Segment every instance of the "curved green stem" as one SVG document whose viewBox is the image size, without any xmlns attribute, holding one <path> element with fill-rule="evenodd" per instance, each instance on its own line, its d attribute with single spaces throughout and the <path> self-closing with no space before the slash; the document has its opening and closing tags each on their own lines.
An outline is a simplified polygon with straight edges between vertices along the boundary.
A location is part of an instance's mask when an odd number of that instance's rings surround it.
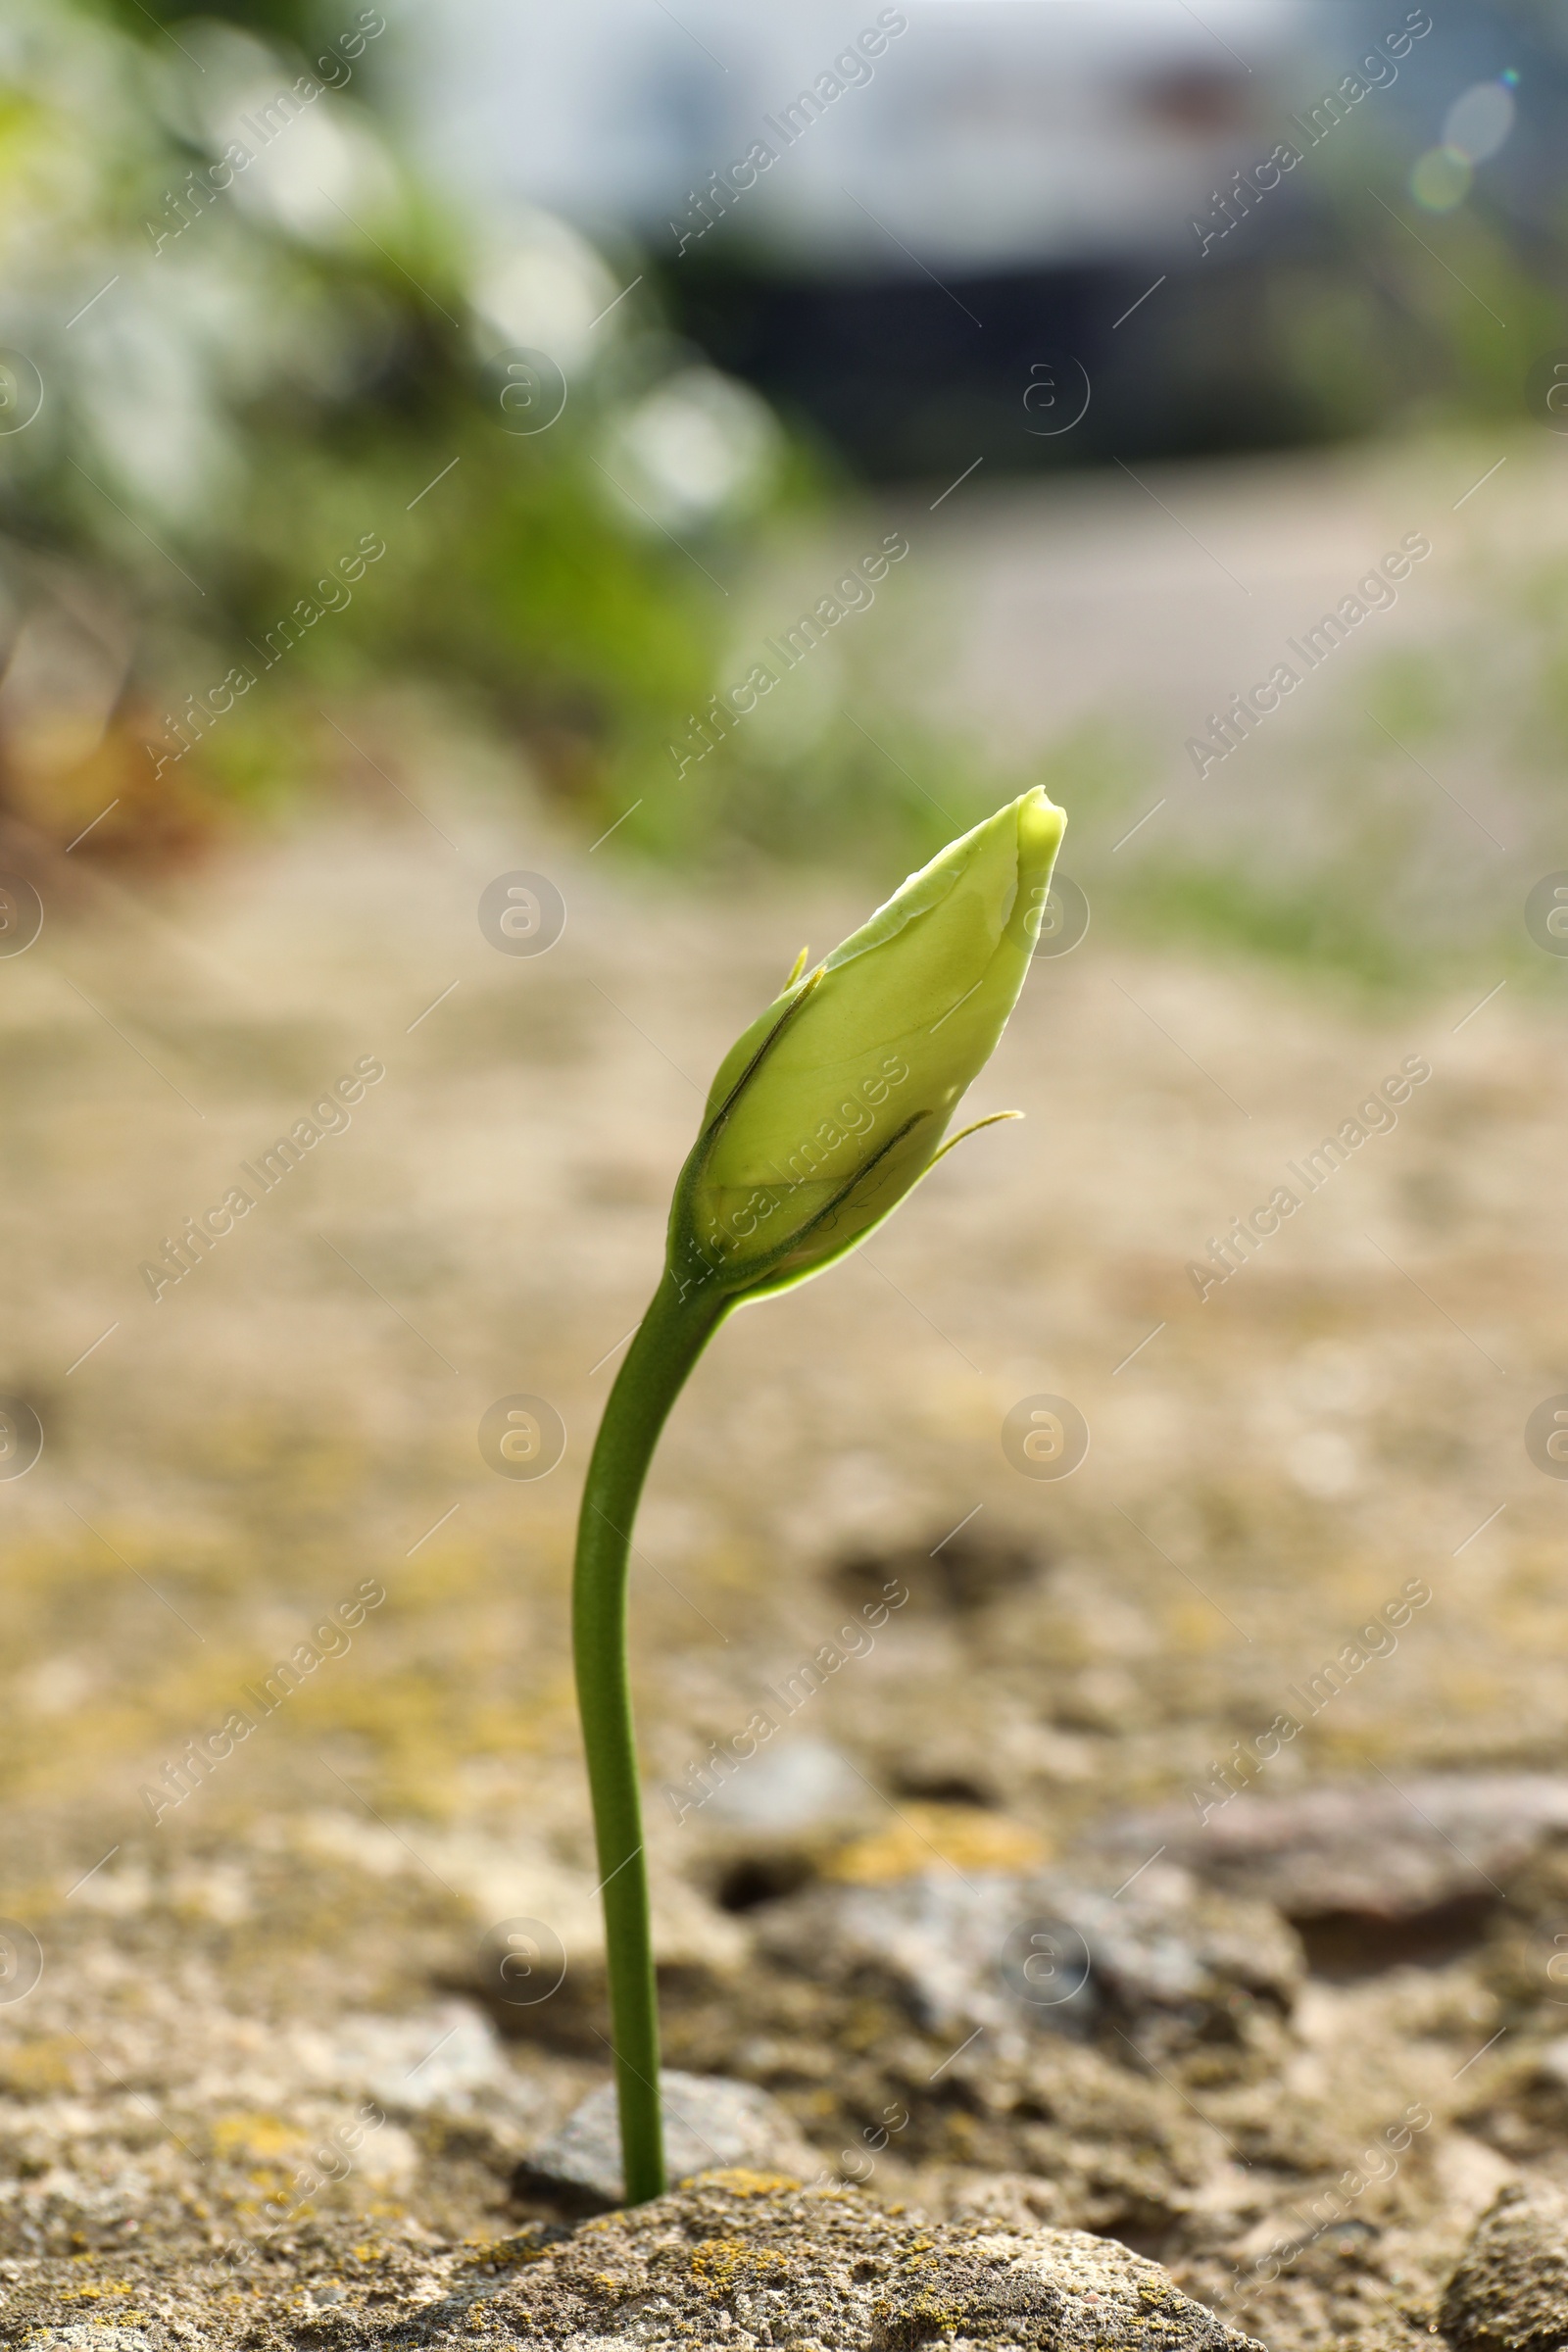
<svg viewBox="0 0 1568 2352">
<path fill-rule="evenodd" d="M 612 1392 L 589 1463 L 578 1529 L 573 1592 L 574 1662 L 604 1905 L 609 1994 L 616 2075 L 626 2202 L 632 2206 L 663 2192 L 664 2177 L 659 2080 L 659 2034 L 648 1884 L 627 1657 L 627 1566 L 632 1525 L 648 1467 L 667 1413 L 730 1301 L 713 1283 L 683 1292 L 666 1276 L 642 1321 Z"/>
</svg>

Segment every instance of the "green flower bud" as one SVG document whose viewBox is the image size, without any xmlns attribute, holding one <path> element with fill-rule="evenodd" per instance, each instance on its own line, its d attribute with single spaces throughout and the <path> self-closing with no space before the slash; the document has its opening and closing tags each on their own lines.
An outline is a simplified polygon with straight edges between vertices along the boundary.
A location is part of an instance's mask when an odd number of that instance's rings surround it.
<svg viewBox="0 0 1568 2352">
<path fill-rule="evenodd" d="M 719 1067 L 709 1097 L 705 1125 L 676 1188 L 669 1234 L 669 1271 L 681 1290 L 713 1283 L 732 1298 L 760 1298 L 808 1278 L 850 1250 L 886 1217 L 935 1161 L 958 1100 L 994 1050 L 1027 973 L 1066 817 L 1037 787 L 948 846 L 816 968 L 803 976 L 804 954 L 781 997 L 742 1035 Z"/>
</svg>

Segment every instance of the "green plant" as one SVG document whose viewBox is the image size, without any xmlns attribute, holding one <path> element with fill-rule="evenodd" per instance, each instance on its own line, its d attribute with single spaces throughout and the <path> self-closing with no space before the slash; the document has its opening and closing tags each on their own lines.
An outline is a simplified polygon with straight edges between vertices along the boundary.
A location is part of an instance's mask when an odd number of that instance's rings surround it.
<svg viewBox="0 0 1568 2352">
<path fill-rule="evenodd" d="M 730 1310 L 807 1281 L 862 1242 L 960 1135 L 942 1142 L 958 1100 L 993 1052 L 1029 968 L 1065 817 L 1037 787 L 952 843 L 811 972 L 803 952 L 781 995 L 737 1041 L 715 1074 L 700 1134 L 673 1191 L 664 1277 L 637 1332 L 609 1401 L 587 1472 L 579 1524 L 573 1594 L 573 1648 L 602 1885 L 626 2201 L 640 2203 L 664 2187 L 656 1988 L 627 1651 L 627 1563 L 633 1517 L 662 1424 L 702 1350 Z"/>
</svg>

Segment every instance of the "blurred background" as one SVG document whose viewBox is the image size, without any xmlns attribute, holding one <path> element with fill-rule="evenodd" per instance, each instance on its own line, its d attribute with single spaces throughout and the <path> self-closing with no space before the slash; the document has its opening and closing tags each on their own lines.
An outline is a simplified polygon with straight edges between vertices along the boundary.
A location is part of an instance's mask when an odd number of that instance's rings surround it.
<svg viewBox="0 0 1568 2352">
<path fill-rule="evenodd" d="M 251 2225 L 345 2084 L 372 2085 L 394 2121 L 343 2196 L 454 2232 L 501 2228 L 517 2155 L 605 2074 L 597 1908 L 564 1627 L 575 1486 L 616 1359 L 658 1274 L 666 1202 L 710 1069 L 808 941 L 820 953 L 942 843 L 1035 781 L 1071 819 L 1037 971 L 973 1106 L 1031 1114 L 965 1147 L 867 1253 L 720 1336 L 675 1418 L 641 1521 L 633 1605 L 662 1956 L 676 2056 L 772 2088 L 830 2159 L 894 2098 L 914 2118 L 899 2162 L 1054 2180 L 1051 2210 L 1201 2269 L 1412 2097 L 1433 2102 L 1449 2167 L 1411 2158 L 1381 2277 L 1435 2278 L 1500 2177 L 1562 2139 L 1564 2062 L 1541 2089 L 1568 1879 L 1499 1911 L 1505 1862 L 1477 1829 L 1400 1860 L 1405 1775 L 1480 1788 L 1529 1775 L 1541 1833 L 1567 1813 L 1561 1700 L 1563 1327 L 1561 997 L 1568 886 L 1568 0 L 580 0 L 578 5 L 14 0 L 0 33 L 0 1367 L 2 1910 L 45 1955 L 36 1992 L 0 2003 L 0 2084 L 18 2163 L 0 2203 L 19 2259 Z M 1292 1958 L 1252 1984 L 1234 1951 L 1274 1948 L 1254 1915 L 1221 1920 L 1197 2004 L 1157 1992 L 1043 2043 L 1017 2095 L 932 2007 L 789 1987 L 792 1901 L 1109 1851 L 1116 1880 L 1154 1845 L 1229 1901 L 1166 1807 L 1201 1828 L 1221 1771 L 1272 1799 L 1342 1780 L 1389 1804 L 1388 1847 L 1274 1888 Z M 723 1743 L 890 1577 L 910 1600 L 769 1751 L 691 1805 Z M 228 1759 L 191 1767 L 191 1744 L 368 1580 L 384 1595 Z M 1429 1591 L 1408 1630 L 1260 1767 L 1255 1735 L 1412 1577 Z M 516 1918 L 568 1969 L 559 2000 L 509 2008 L 481 1939 Z M 1093 1437 L 1068 1480 L 1023 1470 L 1008 1415 L 1065 1396 Z M 1266 2313 L 1275 2341 L 1358 2341 L 1345 2267 Z M 523 1477 L 493 1432 L 520 1399 L 549 1439 Z M 1244 1248 L 1236 1228 L 1285 1184 L 1301 1211 Z M 1127 2056 L 1157 2010 L 1158 2070 Z"/>
<path fill-rule="evenodd" d="M 914 856 L 1041 763 L 1071 762 L 1078 864 L 1138 919 L 1327 957 L 1369 978 L 1486 922 L 1470 884 L 1477 831 L 1397 762 L 1440 730 L 1487 802 L 1503 794 L 1518 832 L 1536 825 L 1557 752 L 1550 511 L 1562 285 L 1560 122 L 1568 39 L 1555 8 L 1468 5 L 1443 18 L 1274 0 L 1254 6 L 922 5 L 897 28 L 802 12 L 412 10 L 334 20 L 285 8 L 160 19 L 133 1 L 122 11 L 20 10 L 8 40 L 6 342 L 4 799 L 10 816 L 63 850 L 90 820 L 82 861 L 176 858 L 354 767 L 322 706 L 387 690 L 462 710 L 586 842 L 621 819 L 616 852 L 743 868 L 780 857 Z M 1356 696 L 1302 696 L 1234 768 L 1194 773 L 1203 722 L 1383 552 L 1366 506 L 1396 486 L 1400 531 L 1432 524 L 1411 470 L 1441 449 L 1456 472 L 1433 569 L 1370 628 Z M 1435 582 L 1503 506 L 1527 540 L 1489 594 L 1486 645 Z M 723 715 L 797 598 L 832 612 L 800 677 Z M 860 513 L 912 534 L 907 567 L 833 597 Z M 1176 809 L 1109 866 L 1104 850 L 1169 787 Z M 1512 473 L 1456 511 L 1465 466 L 1512 452 Z M 329 583 L 366 530 L 391 551 L 354 582 Z M 1506 662 L 1508 696 L 1465 691 Z"/>
</svg>

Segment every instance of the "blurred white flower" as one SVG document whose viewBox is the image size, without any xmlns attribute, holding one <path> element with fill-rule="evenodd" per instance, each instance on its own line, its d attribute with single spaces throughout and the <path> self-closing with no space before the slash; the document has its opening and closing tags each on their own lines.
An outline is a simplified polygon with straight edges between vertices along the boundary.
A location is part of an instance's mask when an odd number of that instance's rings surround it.
<svg viewBox="0 0 1568 2352">
<path fill-rule="evenodd" d="M 237 25 L 208 18 L 181 25 L 180 60 L 161 52 L 156 89 L 161 115 L 183 140 L 219 153 L 232 133 L 234 108 L 244 95 L 266 84 L 272 90 L 281 85 L 283 68 L 262 39 Z"/>
<path fill-rule="evenodd" d="M 196 520 L 209 505 L 239 485 L 241 463 L 237 439 L 216 407 L 211 371 L 199 347 L 161 339 L 156 318 L 132 313 L 115 321 L 115 331 L 101 340 L 113 372 L 103 376 L 82 371 L 73 387 L 73 405 L 79 423 L 96 453 L 106 460 L 116 488 L 141 509 L 182 523 Z"/>
<path fill-rule="evenodd" d="M 653 390 L 615 422 L 611 435 L 609 469 L 621 493 L 665 526 L 700 521 L 755 503 L 767 489 L 777 466 L 783 436 L 767 404 L 748 387 L 703 365 L 683 368 Z"/>
<path fill-rule="evenodd" d="M 225 136 L 251 148 L 253 161 L 233 177 L 233 196 L 244 212 L 270 220 L 302 241 L 331 249 L 355 244 L 365 223 L 385 216 L 395 204 L 399 193 L 397 172 L 383 145 L 347 102 L 324 91 L 314 101 L 289 100 L 299 111 L 285 113 L 276 81 L 253 86 L 231 110 Z"/>
<path fill-rule="evenodd" d="M 568 377 L 594 354 L 593 335 L 603 315 L 617 297 L 617 283 L 598 254 L 570 226 L 544 212 L 517 214 L 503 236 L 493 239 L 482 252 L 470 282 L 469 298 L 480 324 L 479 339 L 485 358 L 515 345 L 543 350 Z"/>
</svg>

